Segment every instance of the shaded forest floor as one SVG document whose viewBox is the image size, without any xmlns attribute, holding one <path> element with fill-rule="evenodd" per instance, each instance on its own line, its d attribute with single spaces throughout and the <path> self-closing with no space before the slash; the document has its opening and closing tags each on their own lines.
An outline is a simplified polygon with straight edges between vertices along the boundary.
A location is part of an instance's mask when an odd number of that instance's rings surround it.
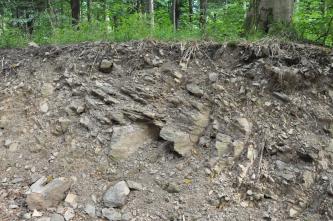
<svg viewBox="0 0 333 221">
<path fill-rule="evenodd" d="M 333 218 L 333 172 L 332 167 L 333 145 L 333 62 L 330 50 L 316 46 L 268 41 L 257 43 L 223 44 L 203 43 L 172 44 L 149 41 L 136 41 L 127 43 L 84 43 L 75 45 L 35 47 L 20 49 L 0 49 L 0 220 L 38 220 L 42 221 L 71 220 L 286 220 L 329 220 Z"/>
</svg>

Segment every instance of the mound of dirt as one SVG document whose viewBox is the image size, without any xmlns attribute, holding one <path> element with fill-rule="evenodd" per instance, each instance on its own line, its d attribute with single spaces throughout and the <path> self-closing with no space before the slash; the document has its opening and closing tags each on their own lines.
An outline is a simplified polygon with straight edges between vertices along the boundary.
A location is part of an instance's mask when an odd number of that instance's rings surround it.
<svg viewBox="0 0 333 221">
<path fill-rule="evenodd" d="M 292 219 L 313 220 L 333 220 L 333 172 L 332 168 L 333 144 L 333 62 L 328 49 L 307 45 L 270 42 L 230 44 L 195 43 L 171 44 L 148 41 L 139 41 L 130 43 L 114 44 L 100 42 L 63 46 L 53 46 L 0 50 L 0 220 L 37 220 L 41 221 L 72 220 L 284 220 Z"/>
</svg>

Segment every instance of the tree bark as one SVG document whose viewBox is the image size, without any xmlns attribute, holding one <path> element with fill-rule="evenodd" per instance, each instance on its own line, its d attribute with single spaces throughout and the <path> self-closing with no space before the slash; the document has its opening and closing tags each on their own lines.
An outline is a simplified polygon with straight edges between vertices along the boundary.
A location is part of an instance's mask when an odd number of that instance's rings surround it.
<svg viewBox="0 0 333 221">
<path fill-rule="evenodd" d="M 154 0 L 149 0 L 148 4 L 149 3 L 148 11 L 150 16 L 150 24 L 153 29 L 154 25 L 154 22 L 155 24 L 154 19 Z"/>
<path fill-rule="evenodd" d="M 206 29 L 205 28 L 205 27 L 207 20 L 207 7 L 208 5 L 207 0 L 200 0 L 200 25 L 202 30 Z"/>
<path fill-rule="evenodd" d="M 79 24 L 80 14 L 80 0 L 71 0 L 71 4 L 72 18 L 72 25 L 75 26 Z"/>
<path fill-rule="evenodd" d="M 263 31 L 267 33 L 269 30 L 271 25 L 275 23 L 282 23 L 288 26 L 291 24 L 294 8 L 294 0 L 281 0 L 277 1 L 273 0 L 251 0 L 250 4 L 245 21 L 245 28 L 248 32 L 252 30 L 259 30 Z"/>
<path fill-rule="evenodd" d="M 175 33 L 177 31 L 179 27 L 180 11 L 180 0 L 173 0 L 172 3 L 172 19 L 174 30 Z"/>
</svg>

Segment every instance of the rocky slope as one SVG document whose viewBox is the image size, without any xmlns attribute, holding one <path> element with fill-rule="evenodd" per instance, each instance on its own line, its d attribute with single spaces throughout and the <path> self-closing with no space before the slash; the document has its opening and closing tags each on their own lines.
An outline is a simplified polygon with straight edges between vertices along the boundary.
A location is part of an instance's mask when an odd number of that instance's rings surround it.
<svg viewBox="0 0 333 221">
<path fill-rule="evenodd" d="M 247 43 L 222 45 L 209 43 L 166 44 L 149 41 L 119 44 L 99 43 L 85 43 L 77 45 L 36 47 L 0 50 L 0 220 L 27 220 L 50 221 L 73 220 L 206 220 L 333 220 L 333 174 L 332 167 L 333 141 L 333 67 L 329 50 L 313 46 L 269 41 L 252 44 Z"/>
</svg>

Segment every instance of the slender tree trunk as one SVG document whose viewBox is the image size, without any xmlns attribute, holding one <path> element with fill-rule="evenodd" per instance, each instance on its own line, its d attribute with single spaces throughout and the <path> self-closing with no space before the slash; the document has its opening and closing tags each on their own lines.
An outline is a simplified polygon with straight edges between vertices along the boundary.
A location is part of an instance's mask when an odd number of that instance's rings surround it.
<svg viewBox="0 0 333 221">
<path fill-rule="evenodd" d="M 201 29 L 204 30 L 205 28 L 205 27 L 207 20 L 207 4 L 208 6 L 207 0 L 200 0 L 200 21 Z"/>
<path fill-rule="evenodd" d="M 192 23 L 193 19 L 193 0 L 188 0 L 189 6 L 189 22 Z"/>
<path fill-rule="evenodd" d="M 80 0 L 71 0 L 71 4 L 72 16 L 72 25 L 75 26 L 79 24 L 80 14 Z"/>
<path fill-rule="evenodd" d="M 176 1 L 178 0 L 173 0 L 172 5 L 172 18 L 173 26 L 173 30 L 175 33 L 177 29 L 176 20 Z"/>
<path fill-rule="evenodd" d="M 281 0 L 277 1 L 273 0 L 251 0 L 246 19 L 245 20 L 245 27 L 247 31 L 256 30 L 261 30 L 267 33 L 269 30 L 271 25 L 275 23 L 282 23 L 288 26 L 291 24 L 294 7 L 294 0 Z"/>
<path fill-rule="evenodd" d="M 154 27 L 154 22 L 155 24 L 154 19 L 154 0 L 149 0 L 149 8 L 148 6 L 149 11 L 148 9 L 150 16 L 150 24 L 153 29 Z"/>
<path fill-rule="evenodd" d="M 91 20 L 91 0 L 87 0 L 87 19 L 89 23 Z"/>
</svg>

